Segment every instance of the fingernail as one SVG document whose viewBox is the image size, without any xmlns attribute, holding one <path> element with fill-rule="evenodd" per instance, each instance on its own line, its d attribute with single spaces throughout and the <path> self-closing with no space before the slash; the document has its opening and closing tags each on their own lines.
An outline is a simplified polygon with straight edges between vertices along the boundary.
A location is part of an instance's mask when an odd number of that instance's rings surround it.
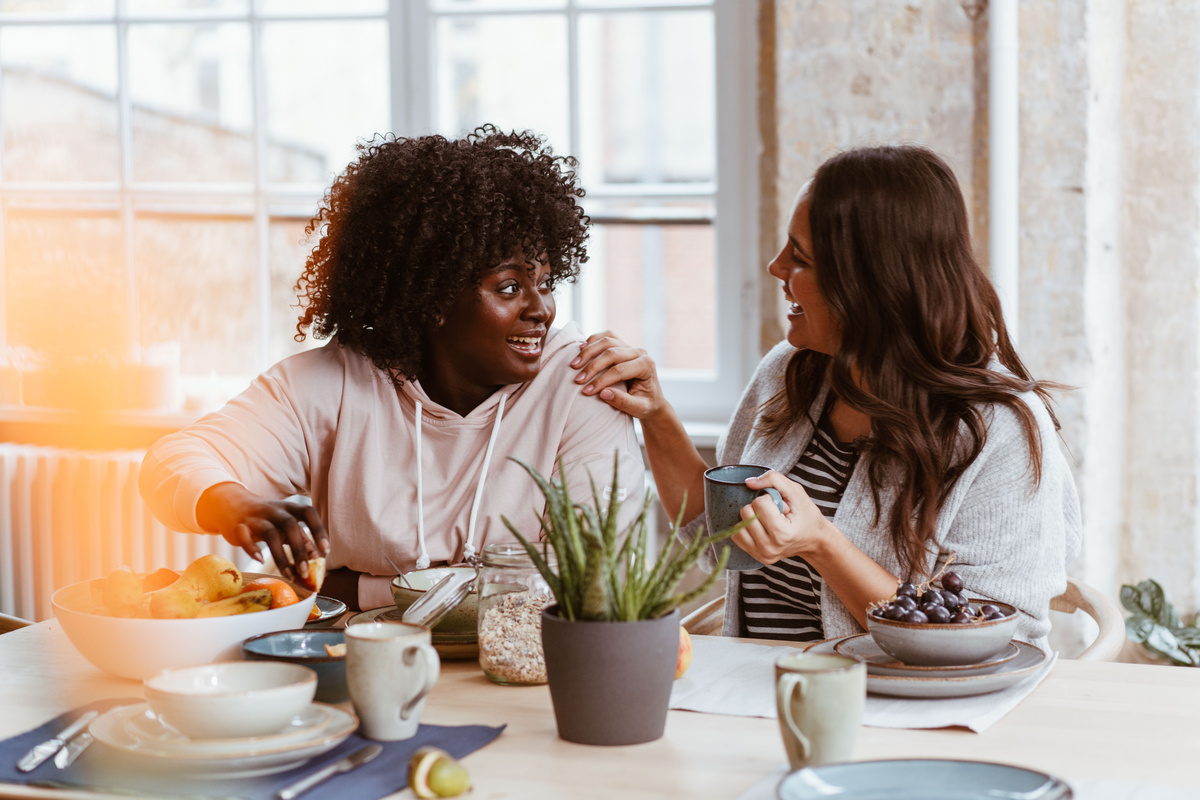
<svg viewBox="0 0 1200 800">
<path fill-rule="evenodd" d="M 306 561 L 300 561 L 297 567 L 299 573 L 301 577 L 308 578 L 308 569 Z"/>
<path fill-rule="evenodd" d="M 260 552 L 257 551 L 251 554 L 252 558 L 259 563 L 265 563 L 264 559 Z"/>
<path fill-rule="evenodd" d="M 589 384 L 582 390 L 584 394 L 590 394 L 594 393 L 595 389 L 594 385 Z"/>
<path fill-rule="evenodd" d="M 580 365 L 581 361 L 581 357 L 577 357 L 569 364 L 573 367 L 577 367 Z"/>
<path fill-rule="evenodd" d="M 324 555 L 328 555 L 330 551 L 331 546 L 328 540 L 322 540 L 321 545 L 322 551 Z"/>
<path fill-rule="evenodd" d="M 609 389 L 605 389 L 599 395 L 601 399 L 607 400 L 611 400 L 614 396 L 613 390 Z"/>
</svg>

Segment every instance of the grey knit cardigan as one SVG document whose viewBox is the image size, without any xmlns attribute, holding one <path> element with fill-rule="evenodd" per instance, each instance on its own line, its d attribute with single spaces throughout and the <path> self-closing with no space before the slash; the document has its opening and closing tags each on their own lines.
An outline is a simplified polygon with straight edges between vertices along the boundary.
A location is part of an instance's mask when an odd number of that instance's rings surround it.
<svg viewBox="0 0 1200 800">
<path fill-rule="evenodd" d="M 1081 517 L 1077 492 L 1049 413 L 1038 396 L 1030 392 L 1020 397 L 1033 411 L 1042 441 L 1041 480 L 1035 485 L 1030 467 L 1029 449 L 1019 417 L 1004 405 L 987 408 L 987 440 L 979 454 L 956 483 L 937 517 L 935 539 L 938 553 L 930 553 L 927 565 L 931 575 L 952 551 L 956 554 L 953 568 L 963 579 L 970 595 L 1009 603 L 1020 611 L 1017 637 L 1044 648 L 1049 628 L 1049 600 L 1066 589 L 1066 566 L 1078 553 L 1081 541 Z M 755 433 L 764 403 L 782 388 L 786 366 L 795 349 L 783 341 L 763 358 L 742 397 L 728 429 L 717 445 L 718 464 L 757 464 L 788 474 L 811 440 L 814 426 L 805 414 L 780 438 L 767 438 Z M 858 548 L 894 575 L 902 572 L 886 526 L 895 493 L 883 486 L 878 523 L 867 477 L 867 453 L 855 467 L 832 522 Z M 863 631 L 832 591 L 822 591 L 821 607 L 824 636 L 831 638 Z M 739 572 L 728 571 L 723 635 L 736 637 L 739 617 Z M 703 514 L 688 523 L 680 535 L 694 537 L 706 524 Z M 823 409 L 828 393 L 827 382 L 818 393 L 812 408 Z M 714 554 L 708 553 L 708 569 L 715 564 Z"/>
</svg>

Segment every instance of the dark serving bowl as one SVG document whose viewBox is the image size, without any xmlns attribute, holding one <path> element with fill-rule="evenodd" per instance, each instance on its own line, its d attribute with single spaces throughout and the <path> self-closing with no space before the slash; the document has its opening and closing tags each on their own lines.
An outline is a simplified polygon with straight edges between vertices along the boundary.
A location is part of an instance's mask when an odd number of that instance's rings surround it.
<svg viewBox="0 0 1200 800">
<path fill-rule="evenodd" d="M 344 656 L 330 656 L 325 649 L 325 645 L 336 645 L 345 643 L 344 631 L 339 629 L 307 628 L 306 629 L 278 631 L 251 637 L 243 642 L 242 649 L 245 659 L 284 662 L 307 666 L 317 672 L 317 687 L 314 700 L 329 703 L 337 703 L 348 699 Z"/>
</svg>

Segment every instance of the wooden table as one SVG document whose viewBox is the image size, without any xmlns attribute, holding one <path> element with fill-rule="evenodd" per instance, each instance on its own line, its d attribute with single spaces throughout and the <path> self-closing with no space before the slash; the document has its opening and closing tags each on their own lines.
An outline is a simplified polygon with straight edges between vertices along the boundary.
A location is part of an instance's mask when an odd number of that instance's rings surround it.
<svg viewBox="0 0 1200 800">
<path fill-rule="evenodd" d="M 465 759 L 475 783 L 474 800 L 626 798 L 735 798 L 786 761 L 775 720 L 671 711 L 663 739 L 639 746 L 607 748 L 571 744 L 558 739 L 547 687 L 499 687 L 488 682 L 474 662 L 444 662 L 442 676 L 426 705 L 423 721 L 430 723 L 508 725 L 501 738 Z M 1106 779 L 1174 786 L 1200 786 L 1200 669 L 1060 660 L 1042 684 L 1011 713 L 980 735 L 964 729 L 904 730 L 863 727 L 855 758 L 942 757 L 1001 761 L 1050 772 L 1068 780 Z M 141 683 L 107 676 L 90 665 L 71 646 L 53 619 L 0 637 L 0 737 L 10 737 L 90 700 L 141 695 Z M 48 791 L 0 785 L 0 797 L 98 797 L 92 794 Z"/>
</svg>

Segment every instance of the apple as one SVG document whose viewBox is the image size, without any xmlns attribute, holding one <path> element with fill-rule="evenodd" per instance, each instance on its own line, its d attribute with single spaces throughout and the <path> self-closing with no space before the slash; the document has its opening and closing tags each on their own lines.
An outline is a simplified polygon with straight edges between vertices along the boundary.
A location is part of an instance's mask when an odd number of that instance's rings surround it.
<svg viewBox="0 0 1200 800">
<path fill-rule="evenodd" d="M 688 669 L 692 660 L 693 654 L 693 648 L 691 639 L 687 630 L 681 626 L 680 631 L 679 645 L 675 675 L 676 680 L 683 676 Z"/>
</svg>

